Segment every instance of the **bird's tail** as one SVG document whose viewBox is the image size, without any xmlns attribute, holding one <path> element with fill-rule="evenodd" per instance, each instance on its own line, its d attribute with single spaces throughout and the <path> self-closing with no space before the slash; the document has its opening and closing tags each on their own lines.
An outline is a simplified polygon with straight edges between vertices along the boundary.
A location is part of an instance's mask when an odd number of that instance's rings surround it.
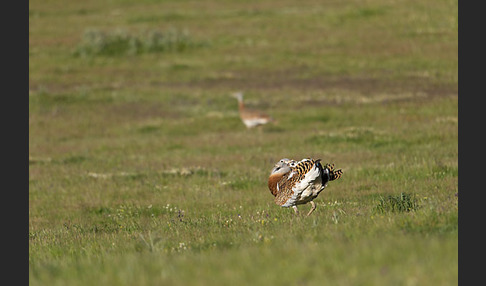
<svg viewBox="0 0 486 286">
<path fill-rule="evenodd" d="M 334 164 L 327 163 L 324 167 L 324 169 L 328 169 L 329 173 L 329 181 L 337 180 L 338 179 L 342 176 L 343 172 L 341 169 L 335 170 L 334 169 Z"/>
<path fill-rule="evenodd" d="M 341 169 L 340 169 L 330 172 L 330 181 L 336 180 L 340 178 L 342 176 L 343 172 Z"/>
</svg>

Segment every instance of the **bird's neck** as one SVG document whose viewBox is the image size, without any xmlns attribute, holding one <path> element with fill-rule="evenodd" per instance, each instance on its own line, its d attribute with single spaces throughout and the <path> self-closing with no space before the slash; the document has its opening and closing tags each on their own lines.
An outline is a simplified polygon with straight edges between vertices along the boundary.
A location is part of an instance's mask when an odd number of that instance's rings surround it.
<svg viewBox="0 0 486 286">
<path fill-rule="evenodd" d="M 276 196 L 278 191 L 277 189 L 277 185 L 280 180 L 282 179 L 283 175 L 284 174 L 271 174 L 268 180 L 268 187 L 272 195 Z"/>
<path fill-rule="evenodd" d="M 243 101 L 242 100 L 238 100 L 239 106 L 239 110 L 242 111 L 243 111 L 245 107 Z"/>
</svg>

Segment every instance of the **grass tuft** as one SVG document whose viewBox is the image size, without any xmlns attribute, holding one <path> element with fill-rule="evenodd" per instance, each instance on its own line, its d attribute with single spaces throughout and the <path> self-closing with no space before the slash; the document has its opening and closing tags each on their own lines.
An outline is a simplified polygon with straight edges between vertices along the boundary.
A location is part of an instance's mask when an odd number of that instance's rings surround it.
<svg viewBox="0 0 486 286">
<path fill-rule="evenodd" d="M 386 197 L 380 197 L 379 202 L 375 207 L 374 211 L 379 213 L 394 212 L 408 212 L 417 210 L 419 206 L 417 201 L 414 195 L 402 192 L 398 195 L 389 195 Z"/>
<path fill-rule="evenodd" d="M 117 29 L 112 31 L 106 32 L 95 29 L 90 29 L 85 31 L 79 44 L 74 52 L 75 56 L 83 57 L 96 56 L 109 56 L 132 55 L 148 53 L 169 52 L 182 52 L 188 49 L 198 46 L 196 42 L 192 40 L 187 31 L 175 29 L 170 29 L 164 32 L 157 30 L 150 30 L 139 35 L 133 35 L 123 29 Z"/>
</svg>

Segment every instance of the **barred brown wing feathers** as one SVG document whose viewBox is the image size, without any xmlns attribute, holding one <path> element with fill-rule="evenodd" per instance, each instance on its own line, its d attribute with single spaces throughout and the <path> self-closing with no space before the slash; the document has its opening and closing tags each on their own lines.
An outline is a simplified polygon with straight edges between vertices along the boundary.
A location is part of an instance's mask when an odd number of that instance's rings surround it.
<svg viewBox="0 0 486 286">
<path fill-rule="evenodd" d="M 293 194 L 293 190 L 292 189 L 295 184 L 296 184 L 298 177 L 294 176 L 289 179 L 287 174 L 282 177 L 282 178 L 278 183 L 278 188 L 279 190 L 275 197 L 275 203 L 279 205 L 283 205 L 288 199 L 290 199 Z"/>
<path fill-rule="evenodd" d="M 301 179 L 304 177 L 307 172 L 309 172 L 316 162 L 319 162 L 319 160 L 316 160 L 310 159 L 308 160 L 304 160 L 299 162 L 294 168 L 295 171 L 296 169 L 298 176 L 298 178 Z"/>
</svg>

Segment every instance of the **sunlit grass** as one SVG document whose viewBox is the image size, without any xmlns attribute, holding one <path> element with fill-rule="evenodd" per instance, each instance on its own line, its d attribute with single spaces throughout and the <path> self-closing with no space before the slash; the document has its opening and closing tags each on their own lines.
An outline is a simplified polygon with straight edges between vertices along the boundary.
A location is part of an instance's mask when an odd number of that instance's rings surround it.
<svg viewBox="0 0 486 286">
<path fill-rule="evenodd" d="M 66 3 L 30 1 L 29 6 L 29 279 L 30 285 L 263 285 L 457 285 L 458 192 L 457 2 L 440 1 L 392 3 L 380 1 L 363 2 L 303 3 L 290 1 L 122 1 L 116 4 L 96 1 Z M 297 159 L 313 156 L 344 170 L 343 178 L 332 182 L 315 201 L 317 208 L 310 217 L 296 216 L 292 209 L 277 207 L 267 187 L 268 173 L 275 162 L 284 157 Z M 263 110 L 277 119 L 277 123 L 248 131 L 238 117 L 237 102 L 229 93 L 243 89 L 248 106 Z M 169 48 L 159 41 L 170 30 L 182 36 L 184 49 Z M 310 205 L 302 205 L 300 213 L 306 213 Z M 85 56 L 72 56 L 76 49 Z"/>
</svg>

